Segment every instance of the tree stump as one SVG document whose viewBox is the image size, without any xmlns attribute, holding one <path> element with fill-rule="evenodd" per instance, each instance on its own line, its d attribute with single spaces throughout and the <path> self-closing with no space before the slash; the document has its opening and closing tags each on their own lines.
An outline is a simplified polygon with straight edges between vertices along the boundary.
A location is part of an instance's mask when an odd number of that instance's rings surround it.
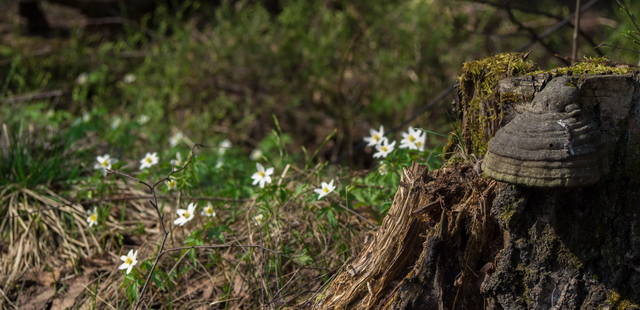
<svg viewBox="0 0 640 310">
<path fill-rule="evenodd" d="M 572 70 L 560 72 L 530 74 L 502 79 L 492 86 L 492 96 L 484 96 L 482 104 L 492 109 L 470 109 L 466 106 L 478 92 L 472 91 L 468 98 L 459 102 L 463 126 L 483 119 L 496 125 L 479 126 L 484 129 L 480 135 L 469 128 L 460 128 L 453 159 L 441 169 L 430 172 L 416 165 L 403 172 L 402 181 L 389 212 L 373 239 L 357 257 L 353 258 L 316 299 L 313 306 L 318 309 L 640 309 L 640 149 L 640 77 L 637 73 L 619 74 L 581 74 L 570 77 L 579 91 L 578 104 L 591 110 L 600 129 L 603 159 L 609 168 L 595 185 L 576 187 L 532 187 L 496 181 L 482 175 L 475 158 L 481 158 L 487 148 L 482 146 L 497 130 L 515 117 L 554 77 L 571 75 Z M 496 118 L 487 117 L 486 111 L 493 111 Z"/>
</svg>

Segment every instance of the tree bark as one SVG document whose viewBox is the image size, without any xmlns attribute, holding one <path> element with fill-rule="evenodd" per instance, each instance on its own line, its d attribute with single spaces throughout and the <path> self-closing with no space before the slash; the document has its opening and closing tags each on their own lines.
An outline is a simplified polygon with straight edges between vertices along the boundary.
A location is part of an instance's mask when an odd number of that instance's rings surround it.
<svg viewBox="0 0 640 310">
<path fill-rule="evenodd" d="M 595 111 L 605 145 L 605 154 L 610 170 L 596 185 L 576 188 L 535 188 L 499 182 L 482 176 L 470 150 L 460 156 L 468 159 L 431 172 L 416 165 L 406 170 L 390 211 L 372 240 L 362 253 L 349 262 L 316 300 L 314 306 L 320 309 L 640 309 L 640 144 L 640 77 L 636 74 L 621 75 L 594 75 L 575 78 L 580 94 L 579 104 Z M 523 109 L 554 75 L 546 73 L 503 79 L 496 86 L 497 98 L 512 98 L 508 103 L 503 101 L 501 127 Z"/>
</svg>

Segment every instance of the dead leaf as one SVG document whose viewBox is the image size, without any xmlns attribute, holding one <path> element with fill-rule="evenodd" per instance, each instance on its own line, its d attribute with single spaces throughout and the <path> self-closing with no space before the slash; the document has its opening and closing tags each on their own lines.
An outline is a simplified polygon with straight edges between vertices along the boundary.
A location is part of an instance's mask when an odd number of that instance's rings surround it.
<svg viewBox="0 0 640 310">
<path fill-rule="evenodd" d="M 240 297 L 238 298 L 243 299 L 250 296 L 247 294 L 246 284 L 243 278 L 238 274 L 236 274 L 233 283 L 233 294 L 231 294 L 235 297 Z"/>
<path fill-rule="evenodd" d="M 24 305 L 19 309 L 30 310 L 37 310 L 46 309 L 46 306 L 55 294 L 55 289 L 51 287 L 42 289 L 36 297 L 31 299 Z"/>
<path fill-rule="evenodd" d="M 206 285 L 203 290 L 202 297 L 203 300 L 207 300 L 211 298 L 213 291 L 214 286 L 212 285 Z"/>
<path fill-rule="evenodd" d="M 63 298 L 56 298 L 53 302 L 51 310 L 62 310 L 71 308 L 75 303 L 75 301 L 79 295 L 83 292 L 90 281 L 89 275 L 85 273 L 85 275 L 75 278 Z"/>
</svg>

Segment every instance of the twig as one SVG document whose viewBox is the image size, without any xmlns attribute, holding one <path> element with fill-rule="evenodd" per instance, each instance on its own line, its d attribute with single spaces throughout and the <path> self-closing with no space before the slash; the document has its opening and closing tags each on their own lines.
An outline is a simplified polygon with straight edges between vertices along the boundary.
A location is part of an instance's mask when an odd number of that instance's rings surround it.
<svg viewBox="0 0 640 310">
<path fill-rule="evenodd" d="M 528 14 L 540 15 L 543 16 L 556 19 L 562 19 L 563 17 L 548 12 L 536 10 L 535 8 L 525 7 L 520 6 L 510 5 L 511 8 Z M 479 3 L 488 5 L 496 8 L 503 9 L 508 8 L 505 5 L 491 1 L 487 0 L 466 0 L 475 3 Z"/>
<path fill-rule="evenodd" d="M 431 202 L 424 206 L 419 209 L 415 210 L 410 214 L 413 215 L 418 215 L 418 214 L 426 212 L 430 207 L 438 203 L 442 205 L 443 204 L 443 200 L 441 196 L 440 196 L 435 200 L 431 201 Z"/>
<path fill-rule="evenodd" d="M 163 179 L 159 180 L 151 186 L 147 183 L 139 179 L 136 180 L 148 187 L 154 199 L 149 201 L 156 211 L 160 222 L 160 226 L 163 234 L 161 244 L 153 264 L 148 274 L 140 293 L 134 309 L 137 310 L 141 304 L 145 293 L 151 278 L 156 268 L 165 246 L 167 238 L 169 234 L 165 226 L 164 217 L 159 207 L 155 188 L 163 182 L 170 179 L 173 174 L 183 171 L 190 165 L 193 160 L 194 152 L 195 148 L 199 146 L 198 144 L 194 144 L 191 149 L 190 155 L 185 165 L 178 169 L 171 171 L 168 176 Z"/>
<path fill-rule="evenodd" d="M 537 10 L 531 8 L 527 8 L 518 6 L 512 6 L 513 9 L 520 11 L 524 13 L 542 16 L 555 19 L 557 21 L 562 21 L 566 18 L 560 15 L 556 15 L 551 13 Z M 596 44 L 593 38 L 588 34 L 578 27 L 579 34 L 593 49 L 595 53 L 599 56 L 604 56 L 602 49 L 600 44 Z M 479 3 L 488 5 L 497 8 L 501 9 L 505 9 L 505 6 L 501 4 L 486 0 L 467 0 L 475 3 Z M 575 28 L 575 25 L 573 23 L 569 23 L 568 25 Z"/>
<path fill-rule="evenodd" d="M 8 297 L 2 289 L 3 288 L 0 288 L 0 292 L 5 299 L 7 303 L 15 309 L 19 309 L 18 308 Z"/>
<path fill-rule="evenodd" d="M 125 173 L 114 170 L 107 169 L 108 173 L 119 175 L 137 182 L 147 187 L 152 196 L 149 202 L 156 212 L 159 220 L 162 233 L 162 237 L 161 244 L 152 266 L 146 278 L 143 286 L 141 290 L 137 301 L 134 307 L 136 310 L 140 307 L 152 276 L 163 253 L 169 232 L 167 230 L 164 221 L 164 217 L 158 203 L 158 198 L 155 190 L 157 186 L 170 179 L 173 174 L 183 171 L 190 165 L 193 160 L 195 148 L 201 146 L 200 144 L 194 144 L 191 149 L 190 155 L 185 165 L 177 169 L 171 171 L 166 177 L 159 180 L 152 184 L 150 184 L 140 179 Z"/>
<path fill-rule="evenodd" d="M 193 249 L 211 249 L 230 248 L 234 247 L 243 248 L 258 248 L 262 250 L 276 254 L 282 254 L 284 253 L 271 249 L 270 249 L 260 245 L 250 244 L 242 244 L 227 243 L 223 244 L 201 245 L 194 246 L 174 247 L 175 248 L 164 249 L 161 253 L 161 255 L 171 252 Z"/>
<path fill-rule="evenodd" d="M 572 46 L 571 63 L 574 64 L 576 63 L 577 59 L 578 39 L 578 35 L 580 27 L 581 9 L 580 10 L 581 4 L 581 0 L 576 0 L 575 17 L 574 26 L 573 39 L 572 37 L 573 42 Z"/>
<path fill-rule="evenodd" d="M 361 220 L 367 225 L 370 227 L 374 228 L 375 226 L 375 225 L 370 223 L 369 219 L 368 219 L 362 215 L 351 209 L 339 203 L 336 204 L 336 205 L 341 208 L 355 216 Z"/>
<path fill-rule="evenodd" d="M 542 37 L 531 28 L 525 25 L 516 18 L 511 7 L 507 7 L 506 10 L 510 21 L 514 24 L 520 29 L 526 31 L 529 35 L 532 41 L 536 42 L 543 46 L 547 51 L 549 53 L 554 56 L 557 56 L 558 54 L 551 46 L 544 41 Z M 561 57 L 556 57 L 566 65 L 570 65 L 570 63 L 565 59 Z"/>
<path fill-rule="evenodd" d="M 151 195 L 126 195 L 128 196 L 123 196 L 107 197 L 98 199 L 77 201 L 77 203 L 82 205 L 89 204 L 94 204 L 104 202 L 123 201 L 142 200 L 151 199 L 154 197 Z M 245 202 L 251 200 L 248 198 L 241 198 L 237 199 L 221 197 L 197 196 L 191 196 L 185 197 L 183 196 L 184 199 L 193 200 L 211 201 L 230 202 Z M 157 195 L 157 199 L 172 199 L 173 197 L 165 195 Z"/>
<path fill-rule="evenodd" d="M 449 95 L 456 89 L 457 83 L 452 84 L 446 89 L 437 94 L 435 98 L 419 108 L 414 111 L 410 117 L 406 119 L 399 125 L 393 128 L 389 131 L 389 135 L 405 127 L 416 119 L 421 115 L 430 110 L 431 107 L 439 103 L 443 100 Z M 364 142 L 360 142 L 363 144 L 364 146 Z"/>
<path fill-rule="evenodd" d="M 268 301 L 268 304 L 271 305 L 278 299 L 280 294 L 295 278 L 299 272 L 303 268 L 298 268 L 288 280 L 275 294 L 272 299 Z"/>
<path fill-rule="evenodd" d="M 26 94 L 2 99 L 3 102 L 10 104 L 45 99 L 63 96 L 65 91 L 57 89 L 57 90 L 45 91 L 41 92 Z"/>
<path fill-rule="evenodd" d="M 550 27 L 539 36 L 539 37 L 543 39 L 554 33 L 563 27 L 571 22 L 573 14 L 568 16 L 564 19 L 556 24 Z M 592 0 L 581 7 L 580 12 L 585 11 L 597 3 L 600 0 Z M 520 52 L 529 50 L 531 46 L 532 46 L 537 42 L 532 40 L 527 44 L 518 49 Z"/>
</svg>

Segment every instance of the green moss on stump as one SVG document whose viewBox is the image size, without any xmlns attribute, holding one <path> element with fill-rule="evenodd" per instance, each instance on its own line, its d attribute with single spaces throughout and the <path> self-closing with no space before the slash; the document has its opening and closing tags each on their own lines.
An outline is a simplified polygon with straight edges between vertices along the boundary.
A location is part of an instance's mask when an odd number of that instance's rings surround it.
<svg viewBox="0 0 640 310">
<path fill-rule="evenodd" d="M 609 303 L 608 308 L 604 308 L 606 309 L 627 310 L 636 309 L 640 309 L 639 305 L 632 302 L 627 299 L 623 299 L 619 293 L 613 290 L 611 290 L 609 294 L 607 302 Z"/>
<path fill-rule="evenodd" d="M 466 153 L 482 156 L 486 153 L 488 140 L 493 136 L 499 127 L 504 115 L 504 103 L 516 101 L 513 94 L 501 94 L 497 92 L 498 81 L 513 76 L 548 74 L 552 76 L 571 75 L 578 76 L 608 74 L 626 74 L 634 72 L 637 68 L 626 66 L 618 66 L 611 64 L 609 60 L 603 57 L 595 58 L 584 57 L 584 60 L 568 67 L 555 68 L 550 70 L 534 70 L 535 65 L 530 61 L 526 60 L 523 53 L 505 53 L 478 60 L 464 63 L 458 79 L 458 102 L 457 109 L 462 115 L 460 144 Z"/>
<path fill-rule="evenodd" d="M 532 62 L 525 60 L 524 54 L 518 53 L 504 53 L 479 60 L 464 63 L 461 74 L 458 78 L 459 86 L 459 109 L 462 113 L 463 123 L 462 142 L 467 152 L 482 155 L 486 152 L 488 140 L 493 136 L 503 116 L 502 105 L 503 99 L 496 95 L 496 88 L 499 81 L 505 78 L 524 74 L 531 71 L 535 66 Z"/>
<path fill-rule="evenodd" d="M 528 73 L 528 75 L 534 75 L 547 73 L 554 76 L 567 75 L 575 75 L 579 76 L 586 75 L 594 75 L 613 74 L 618 75 L 632 73 L 635 69 L 629 66 L 617 66 L 613 64 L 606 57 L 586 57 L 581 61 L 571 66 L 565 67 L 555 68 L 551 70 L 539 70 Z"/>
</svg>

